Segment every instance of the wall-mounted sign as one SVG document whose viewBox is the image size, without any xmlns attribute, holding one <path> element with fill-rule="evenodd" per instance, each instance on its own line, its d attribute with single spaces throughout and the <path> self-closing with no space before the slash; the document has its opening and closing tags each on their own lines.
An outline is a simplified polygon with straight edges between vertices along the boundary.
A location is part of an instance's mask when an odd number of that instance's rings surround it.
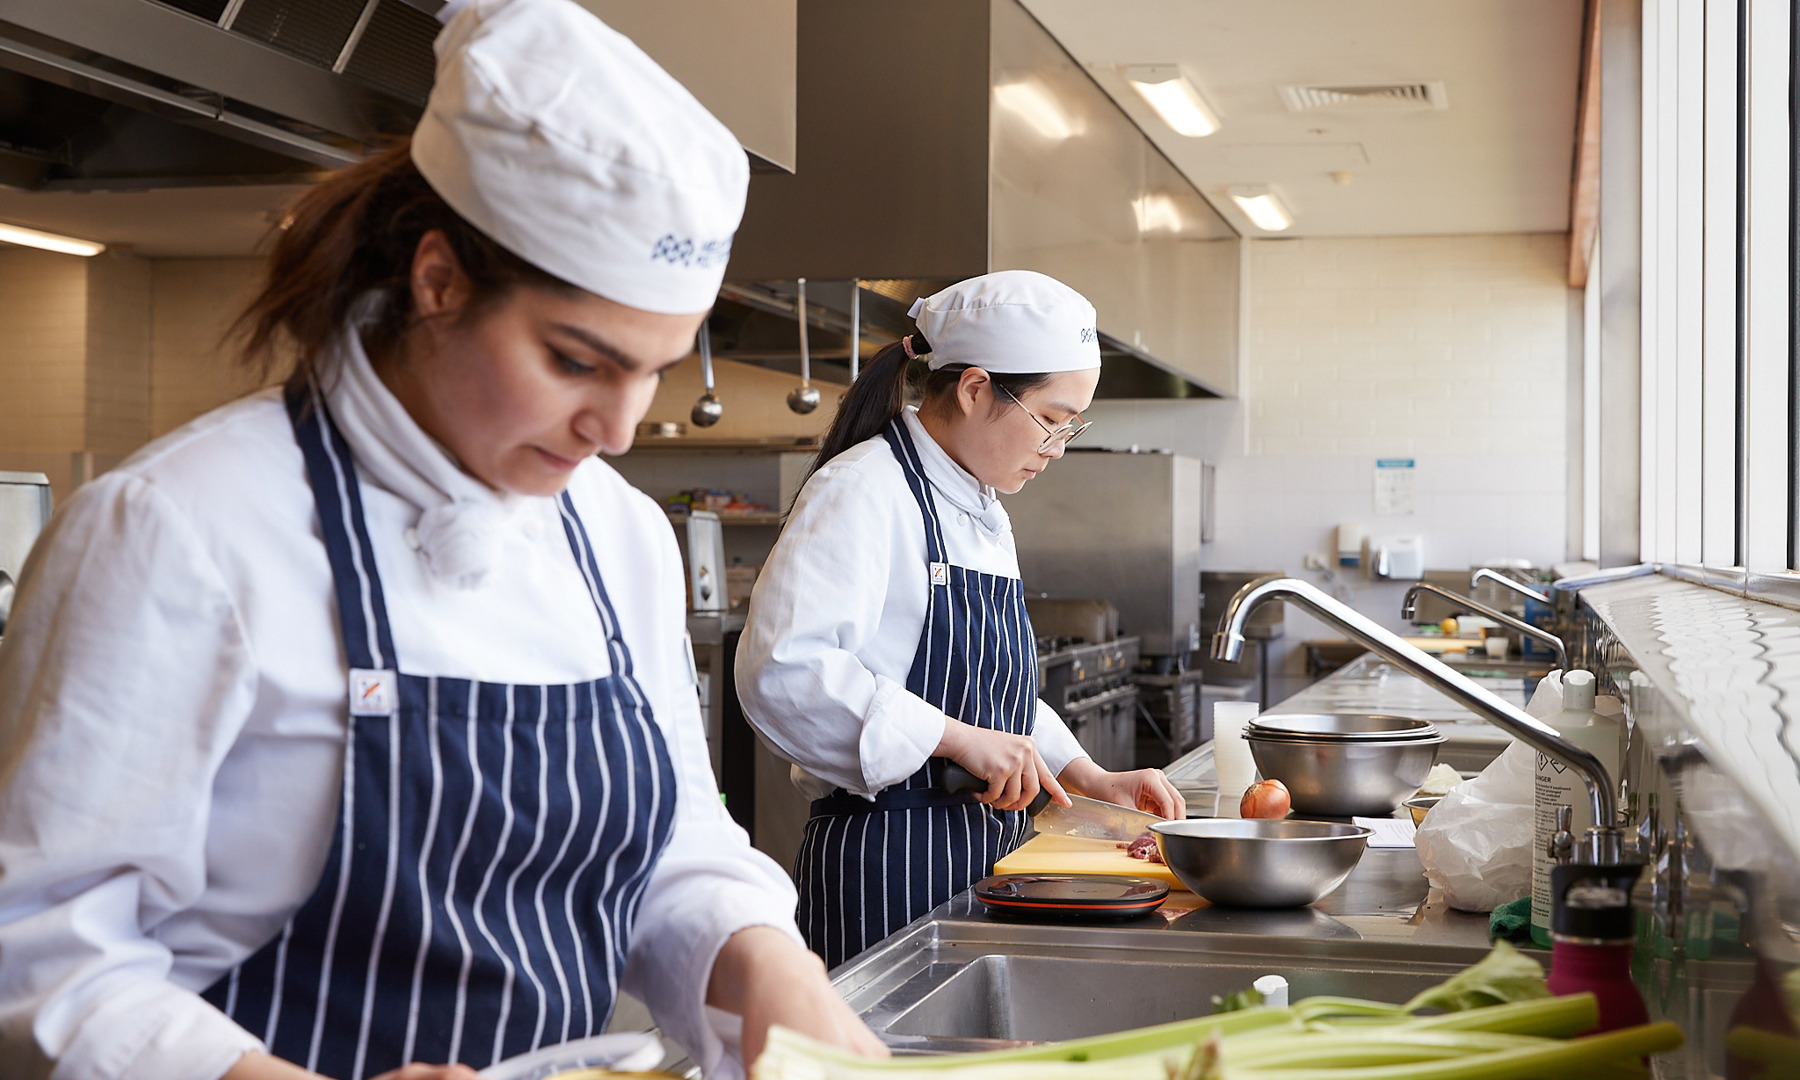
<svg viewBox="0 0 1800 1080">
<path fill-rule="evenodd" d="M 1392 458 L 1376 460 L 1374 475 L 1374 514 L 1379 515 L 1412 515 L 1416 509 L 1416 479 L 1415 460 L 1410 458 Z"/>
</svg>

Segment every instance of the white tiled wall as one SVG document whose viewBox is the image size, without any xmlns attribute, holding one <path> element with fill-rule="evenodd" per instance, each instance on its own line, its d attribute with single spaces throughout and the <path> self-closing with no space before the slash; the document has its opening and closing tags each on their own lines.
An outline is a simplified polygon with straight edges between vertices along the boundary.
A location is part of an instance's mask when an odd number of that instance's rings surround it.
<svg viewBox="0 0 1800 1080">
<path fill-rule="evenodd" d="M 1250 241 L 1241 400 L 1097 403 L 1092 438 L 1107 445 L 1161 446 L 1217 463 L 1217 536 L 1202 555 L 1207 570 L 1283 570 L 1319 583 L 1396 630 L 1402 584 L 1364 581 L 1357 571 L 1327 575 L 1302 569 L 1306 554 L 1331 550 L 1335 525 L 1356 521 L 1372 536 L 1421 535 L 1428 568 L 1459 568 L 1497 557 L 1520 557 L 1544 566 L 1565 556 L 1566 405 L 1571 309 L 1563 272 L 1567 241 L 1560 235 Z M 1417 506 L 1412 516 L 1381 518 L 1374 515 L 1374 465 L 1383 456 L 1416 461 Z M 1336 635 L 1290 609 L 1286 642 Z"/>
</svg>

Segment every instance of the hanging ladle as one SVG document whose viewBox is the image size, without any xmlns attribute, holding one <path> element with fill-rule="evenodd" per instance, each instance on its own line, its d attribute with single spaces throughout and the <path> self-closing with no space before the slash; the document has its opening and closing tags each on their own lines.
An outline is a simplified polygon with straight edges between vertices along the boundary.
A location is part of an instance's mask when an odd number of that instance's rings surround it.
<svg viewBox="0 0 1800 1080">
<path fill-rule="evenodd" d="M 788 407 L 797 414 L 808 414 L 815 410 L 820 402 L 820 392 L 810 383 L 810 360 L 808 344 L 808 328 L 806 306 L 806 279 L 798 278 L 797 318 L 799 329 L 801 375 L 801 385 L 790 392 L 787 398 Z"/>
<path fill-rule="evenodd" d="M 714 372 L 710 344 L 709 325 L 703 321 L 698 331 L 697 340 L 701 363 L 705 391 L 692 408 L 690 418 L 694 426 L 704 428 L 715 424 L 722 418 L 723 406 L 714 393 Z"/>
</svg>

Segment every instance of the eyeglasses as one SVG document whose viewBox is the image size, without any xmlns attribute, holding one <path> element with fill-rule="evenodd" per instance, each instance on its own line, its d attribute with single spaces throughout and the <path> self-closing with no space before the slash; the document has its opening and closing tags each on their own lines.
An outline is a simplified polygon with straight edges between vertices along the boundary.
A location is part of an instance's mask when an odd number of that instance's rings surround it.
<svg viewBox="0 0 1800 1080">
<path fill-rule="evenodd" d="M 1091 422 L 1084 422 L 1078 414 L 1054 429 L 1048 427 L 1015 395 L 996 382 L 992 382 L 993 387 L 1003 393 L 1023 410 L 1027 416 L 1045 432 L 1045 437 L 1039 442 L 1038 451 L 1040 455 L 1048 454 L 1052 448 L 1072 442 L 1092 426 Z"/>
</svg>

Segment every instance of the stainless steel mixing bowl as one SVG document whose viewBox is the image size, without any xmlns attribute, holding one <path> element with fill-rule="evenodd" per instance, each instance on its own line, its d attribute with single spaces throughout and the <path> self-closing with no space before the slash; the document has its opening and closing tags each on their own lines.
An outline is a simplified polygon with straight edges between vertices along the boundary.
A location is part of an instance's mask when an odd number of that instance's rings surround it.
<svg viewBox="0 0 1800 1080">
<path fill-rule="evenodd" d="M 1389 815 L 1406 799 L 1414 796 L 1435 762 L 1446 737 L 1384 742 L 1354 742 L 1261 737 L 1253 732 L 1245 735 L 1261 777 L 1280 780 L 1288 789 L 1294 813 L 1340 817 Z"/>
<path fill-rule="evenodd" d="M 1243 819 L 1190 819 L 1157 823 L 1151 826 L 1165 863 L 1188 889 L 1214 904 L 1244 907 L 1275 908 L 1309 905 L 1337 888 L 1357 865 L 1372 831 L 1355 825 L 1293 820 Z"/>
<path fill-rule="evenodd" d="M 1286 714 L 1262 714 L 1250 722 L 1249 728 L 1252 733 L 1338 740 L 1365 741 L 1431 738 L 1438 734 L 1437 729 L 1428 721 L 1407 717 L 1376 714 L 1338 713 L 1304 713 Z"/>
</svg>

